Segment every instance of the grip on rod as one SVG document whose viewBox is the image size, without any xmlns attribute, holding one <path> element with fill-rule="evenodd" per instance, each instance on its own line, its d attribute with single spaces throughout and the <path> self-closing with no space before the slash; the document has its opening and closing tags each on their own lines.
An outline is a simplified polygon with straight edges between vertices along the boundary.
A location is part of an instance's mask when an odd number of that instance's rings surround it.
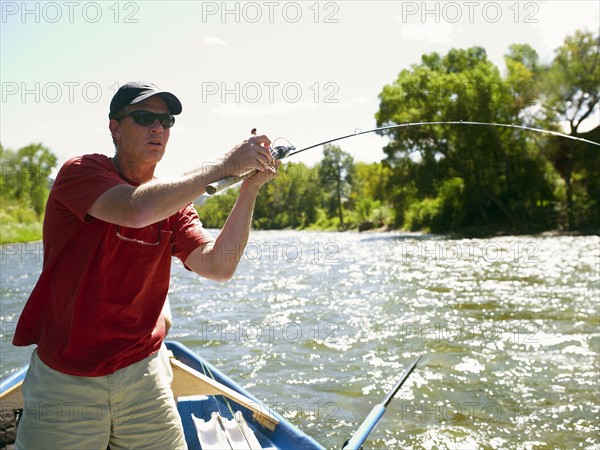
<svg viewBox="0 0 600 450">
<path fill-rule="evenodd" d="M 254 170 L 238 176 L 232 176 L 226 177 L 220 180 L 207 185 L 206 190 L 206 194 L 213 195 L 229 187 L 254 175 L 258 171 Z"/>
<path fill-rule="evenodd" d="M 207 185 L 206 190 L 206 194 L 213 195 L 222 190 L 248 178 L 256 174 L 258 170 L 254 170 L 238 176 L 232 176 L 226 177 L 220 180 Z M 289 153 L 296 149 L 291 145 L 287 146 L 279 146 L 272 148 L 270 148 L 273 159 L 278 159 L 280 160 L 286 157 Z M 255 131 L 253 128 L 253 135 Z"/>
</svg>

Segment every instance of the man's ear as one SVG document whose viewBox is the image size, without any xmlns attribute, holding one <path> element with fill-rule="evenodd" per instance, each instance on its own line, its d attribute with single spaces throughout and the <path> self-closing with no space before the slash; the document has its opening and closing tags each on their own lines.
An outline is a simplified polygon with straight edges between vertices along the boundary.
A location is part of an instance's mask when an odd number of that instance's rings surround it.
<svg viewBox="0 0 600 450">
<path fill-rule="evenodd" d="M 109 129 L 111 133 L 112 137 L 115 142 L 119 140 L 121 136 L 120 129 L 120 122 L 114 119 L 109 120 Z"/>
</svg>

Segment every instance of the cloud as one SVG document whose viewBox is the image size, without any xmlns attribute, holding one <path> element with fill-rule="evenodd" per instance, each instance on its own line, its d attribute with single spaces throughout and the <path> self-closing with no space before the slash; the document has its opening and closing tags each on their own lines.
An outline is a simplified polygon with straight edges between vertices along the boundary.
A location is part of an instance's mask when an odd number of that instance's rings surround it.
<svg viewBox="0 0 600 450">
<path fill-rule="evenodd" d="M 444 44 L 452 42 L 453 38 L 453 26 L 445 22 L 439 23 L 407 24 L 403 24 L 401 31 L 401 36 L 403 40 L 412 40 L 429 42 L 431 43 Z M 401 18 L 397 17 L 398 21 L 402 23 Z"/>
<path fill-rule="evenodd" d="M 213 36 L 204 35 L 203 38 L 203 44 L 206 45 L 210 45 L 227 46 L 226 42 L 221 39 L 218 38 Z"/>
</svg>

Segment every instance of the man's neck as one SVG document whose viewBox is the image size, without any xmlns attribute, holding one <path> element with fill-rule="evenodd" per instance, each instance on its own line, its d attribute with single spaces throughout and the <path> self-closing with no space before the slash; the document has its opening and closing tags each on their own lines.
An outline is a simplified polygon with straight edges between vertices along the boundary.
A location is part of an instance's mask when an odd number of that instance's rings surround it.
<svg viewBox="0 0 600 450">
<path fill-rule="evenodd" d="M 111 160 L 114 166 L 122 178 L 129 182 L 140 185 L 154 179 L 154 173 L 155 165 L 144 166 L 134 162 L 123 161 L 124 158 L 117 154 Z"/>
</svg>

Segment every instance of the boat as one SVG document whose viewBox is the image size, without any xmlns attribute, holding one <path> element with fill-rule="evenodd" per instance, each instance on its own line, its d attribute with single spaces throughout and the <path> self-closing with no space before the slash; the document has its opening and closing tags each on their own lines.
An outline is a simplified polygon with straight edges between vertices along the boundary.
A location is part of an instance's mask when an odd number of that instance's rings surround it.
<svg viewBox="0 0 600 450">
<path fill-rule="evenodd" d="M 319 443 L 296 427 L 271 408 L 270 409 L 222 372 L 181 343 L 174 341 L 165 341 L 166 347 L 171 353 L 171 364 L 173 371 L 172 388 L 183 425 L 187 445 L 190 450 L 233 449 L 285 449 L 304 450 L 325 449 Z M 0 383 L 0 412 L 23 408 L 23 400 L 21 386 L 28 368 L 24 367 Z"/>
<path fill-rule="evenodd" d="M 173 372 L 172 389 L 183 426 L 187 445 L 190 450 L 221 450 L 232 449 L 255 450 L 262 449 L 325 450 L 323 446 L 272 410 L 211 364 L 177 341 L 166 341 L 165 345 L 170 353 L 170 361 Z M 344 450 L 359 450 L 382 416 L 387 407 L 421 359 L 420 355 L 403 373 L 392 389 L 381 403 L 376 404 L 354 434 L 343 446 Z M 0 416 L 3 420 L 7 417 L 17 418 L 16 411 L 25 409 L 21 388 L 27 371 L 25 367 L 0 382 Z M 9 440 L 14 433 L 16 424 L 9 431 L 6 423 L 0 423 L 0 450 L 7 444 L 13 444 Z"/>
</svg>

